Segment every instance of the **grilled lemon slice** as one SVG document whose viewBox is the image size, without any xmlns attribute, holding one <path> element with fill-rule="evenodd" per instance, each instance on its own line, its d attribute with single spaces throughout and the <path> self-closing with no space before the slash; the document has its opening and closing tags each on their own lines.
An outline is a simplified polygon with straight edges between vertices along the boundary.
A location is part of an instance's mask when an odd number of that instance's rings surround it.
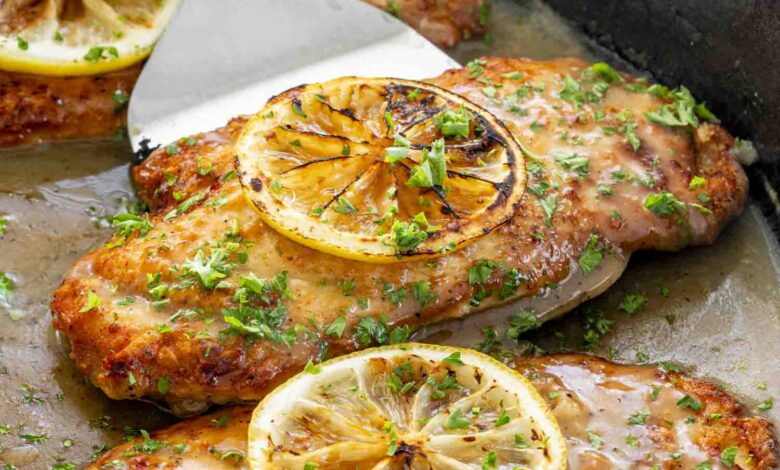
<svg viewBox="0 0 780 470">
<path fill-rule="evenodd" d="M 365 350 L 312 366 L 273 391 L 255 409 L 249 428 L 249 459 L 252 470 L 289 469 L 415 469 L 512 468 L 535 469 L 564 469 L 566 465 L 566 446 L 557 422 L 533 386 L 521 375 L 490 357 L 472 350 L 423 344 L 406 344 Z"/>
<path fill-rule="evenodd" d="M 370 262 L 393 262 L 410 258 L 436 256 L 463 247 L 512 217 L 525 189 L 525 165 L 519 145 L 498 118 L 463 97 L 426 83 L 399 79 L 350 77 L 294 88 L 274 97 L 245 127 L 237 142 L 238 170 L 247 193 L 265 222 L 282 234 L 302 244 L 338 256 Z"/>
<path fill-rule="evenodd" d="M 180 0 L 12 0 L 0 3 L 0 69 L 12 71 L 54 76 L 99 74 L 123 68 L 141 60 L 147 56 L 178 6 Z"/>
</svg>

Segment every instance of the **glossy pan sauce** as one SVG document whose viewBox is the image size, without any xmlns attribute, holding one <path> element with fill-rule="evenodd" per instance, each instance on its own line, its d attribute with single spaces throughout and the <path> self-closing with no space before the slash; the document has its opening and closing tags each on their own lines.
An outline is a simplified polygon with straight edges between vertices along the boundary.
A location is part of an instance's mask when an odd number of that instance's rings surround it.
<svg viewBox="0 0 780 470">
<path fill-rule="evenodd" d="M 8 273 L 16 286 L 12 297 L 0 305 L 0 461 L 20 468 L 45 469 L 61 461 L 85 465 L 94 453 L 121 442 L 125 427 L 152 429 L 173 420 L 153 405 L 137 402 L 112 402 L 85 381 L 67 356 L 67 344 L 55 335 L 50 324 L 49 301 L 64 272 L 86 251 L 104 241 L 111 234 L 102 218 L 113 214 L 133 195 L 128 176 L 129 149 L 121 143 L 93 142 L 60 144 L 0 153 L 0 218 L 8 220 L 6 234 L 0 237 L 0 272 Z M 780 342 L 780 258 L 777 243 L 756 207 L 749 206 L 743 215 L 725 231 L 714 245 L 671 254 L 643 253 L 634 256 L 622 278 L 591 305 L 615 322 L 591 352 L 623 362 L 675 361 L 696 374 L 722 384 L 753 407 L 780 392 Z M 452 51 L 461 63 L 482 54 L 531 57 L 541 59 L 563 56 L 597 57 L 599 52 L 541 3 L 493 1 L 493 43 L 467 42 Z M 483 340 L 482 329 L 491 325 L 501 334 L 515 308 L 510 306 L 454 323 L 437 326 L 416 336 L 421 339 L 428 333 L 433 341 L 472 346 Z M 589 316 L 579 312 L 550 323 L 528 338 L 547 350 L 583 351 L 582 325 Z M 631 316 L 616 308 L 627 294 L 647 295 L 647 306 Z M 778 414 L 774 409 L 760 413 L 776 421 Z"/>
</svg>

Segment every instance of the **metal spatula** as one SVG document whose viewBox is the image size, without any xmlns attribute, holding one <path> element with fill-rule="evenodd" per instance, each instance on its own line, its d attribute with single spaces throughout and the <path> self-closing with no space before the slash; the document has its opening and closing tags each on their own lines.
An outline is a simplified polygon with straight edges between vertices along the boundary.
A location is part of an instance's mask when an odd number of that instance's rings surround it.
<svg viewBox="0 0 780 470">
<path fill-rule="evenodd" d="M 139 150 L 141 140 L 148 138 L 152 145 L 165 144 L 196 132 L 210 130 L 223 125 L 232 117 L 258 111 L 270 97 L 293 86 L 349 75 L 419 78 L 435 75 L 458 64 L 416 32 L 387 13 L 356 0 L 185 0 L 148 61 L 133 92 L 129 107 L 128 125 L 133 149 Z"/>
</svg>

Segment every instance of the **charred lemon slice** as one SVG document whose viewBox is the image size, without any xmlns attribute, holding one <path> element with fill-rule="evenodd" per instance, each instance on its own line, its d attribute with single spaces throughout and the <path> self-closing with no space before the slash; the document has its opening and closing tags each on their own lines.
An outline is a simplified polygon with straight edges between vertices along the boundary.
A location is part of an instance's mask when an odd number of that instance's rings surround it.
<svg viewBox="0 0 780 470">
<path fill-rule="evenodd" d="M 250 465 L 253 470 L 288 469 L 492 469 L 565 469 L 567 449 L 557 422 L 532 384 L 515 371 L 487 356 L 472 350 L 423 344 L 405 344 L 366 350 L 312 366 L 273 391 L 255 409 L 249 428 L 248 445 Z"/>
<path fill-rule="evenodd" d="M 56 76 L 73 75 L 94 75 L 126 67 L 146 57 L 176 10 L 180 0 L 13 0 L 0 3 L 0 69 L 4 70 Z"/>
<path fill-rule="evenodd" d="M 302 244 L 338 256 L 370 262 L 392 262 L 417 257 L 432 257 L 461 248 L 500 225 L 512 216 L 524 192 L 526 177 L 520 146 L 503 124 L 488 112 L 460 96 L 426 83 L 399 79 L 350 77 L 294 88 L 275 97 L 245 127 L 237 142 L 238 170 L 247 194 L 265 222 L 282 234 Z"/>
</svg>

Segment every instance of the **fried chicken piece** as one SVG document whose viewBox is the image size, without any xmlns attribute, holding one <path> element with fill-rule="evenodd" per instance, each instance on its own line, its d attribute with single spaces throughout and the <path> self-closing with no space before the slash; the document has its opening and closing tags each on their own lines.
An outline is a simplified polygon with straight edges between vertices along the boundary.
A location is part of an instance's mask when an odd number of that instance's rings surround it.
<svg viewBox="0 0 780 470">
<path fill-rule="evenodd" d="M 141 64 L 117 72 L 94 77 L 48 77 L 0 71 L 0 148 L 21 145 L 30 145 L 45 142 L 71 139 L 108 137 L 118 131 L 123 137 L 126 120 L 126 102 L 141 70 Z"/>
<path fill-rule="evenodd" d="M 738 401 L 711 383 L 659 368 L 616 364 L 596 357 L 574 354 L 560 354 L 514 361 L 512 365 L 531 380 L 548 403 L 560 425 L 569 449 L 569 469 L 599 470 L 657 466 L 666 469 L 692 469 L 707 460 L 717 469 L 721 453 L 730 446 L 736 449 L 735 468 L 756 470 L 774 468 L 777 463 L 776 443 L 771 424 L 763 418 L 746 416 Z M 189 420 L 150 434 L 150 439 L 167 445 L 155 452 L 144 452 L 144 437 L 120 446 L 103 455 L 90 469 L 117 468 L 137 469 L 156 468 L 249 468 L 245 459 L 247 426 L 251 418 L 252 406 L 224 408 L 210 415 Z"/>
<path fill-rule="evenodd" d="M 262 223 L 243 195 L 234 171 L 232 144 L 245 118 L 236 119 L 223 129 L 181 140 L 158 151 L 133 170 L 140 197 L 152 207 L 151 219 L 119 234 L 78 261 L 65 277 L 52 302 L 54 326 L 70 339 L 73 359 L 92 381 L 114 399 L 149 397 L 167 400 L 180 414 L 199 412 L 208 404 L 258 399 L 259 391 L 299 371 L 307 362 L 385 342 L 394 328 L 415 328 L 450 318 L 457 318 L 521 298 L 536 309 L 542 322 L 603 291 L 618 277 L 630 252 L 640 249 L 670 250 L 713 241 L 721 229 L 743 209 L 747 180 L 734 156 L 735 140 L 721 127 L 707 122 L 694 127 L 669 127 L 649 122 L 642 112 L 659 110 L 668 100 L 626 89 L 638 85 L 631 78 L 615 82 L 598 102 L 581 103 L 564 100 L 567 83 L 584 76 L 588 64 L 574 59 L 545 62 L 515 59 L 485 59 L 479 76 L 467 68 L 448 71 L 431 82 L 457 92 L 491 110 L 533 152 L 528 189 L 513 219 L 462 250 L 429 261 L 371 264 L 336 257 L 296 244 Z M 242 312 L 234 288 L 215 289 L 202 284 L 202 277 L 217 268 L 228 271 L 225 280 L 237 286 L 242 275 L 276 280 L 290 291 L 269 290 L 268 298 Z M 266 329 L 248 330 L 222 321 L 224 312 L 248 315 Z M 428 282 L 432 300 L 423 307 L 413 294 L 414 282 Z M 342 336 L 326 332 L 326 327 L 339 317 L 345 320 Z M 629 127 L 641 145 L 636 149 L 622 129 Z M 164 397 L 157 388 L 160 379 L 171 384 Z M 578 171 L 567 159 L 577 155 Z M 484 80 L 494 89 L 486 93 Z"/>
</svg>

